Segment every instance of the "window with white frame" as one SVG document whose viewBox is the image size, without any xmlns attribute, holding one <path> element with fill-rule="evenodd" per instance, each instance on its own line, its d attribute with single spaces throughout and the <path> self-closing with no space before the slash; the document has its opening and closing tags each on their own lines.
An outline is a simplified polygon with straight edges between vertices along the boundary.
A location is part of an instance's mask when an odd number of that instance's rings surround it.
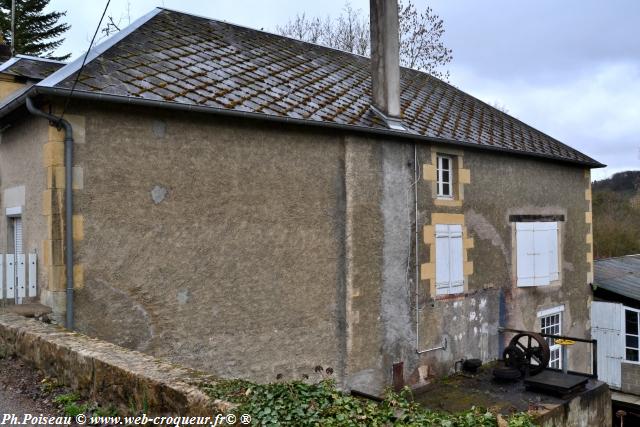
<svg viewBox="0 0 640 427">
<path fill-rule="evenodd" d="M 625 321 L 624 325 L 625 343 L 625 360 L 635 362 L 639 362 L 640 360 L 639 332 L 638 328 L 639 322 L 639 315 L 640 311 L 638 310 L 625 307 Z"/>
<path fill-rule="evenodd" d="M 437 194 L 438 198 L 453 198 L 454 194 L 453 189 L 453 159 L 451 156 L 437 155 Z"/>
<path fill-rule="evenodd" d="M 559 280 L 559 255 L 558 222 L 516 222 L 516 255 L 517 286 L 521 287 L 549 285 L 551 282 Z"/>
<path fill-rule="evenodd" d="M 540 320 L 540 330 L 542 334 L 558 335 L 562 335 L 562 311 L 564 310 L 564 306 L 563 306 L 537 313 Z M 561 346 L 555 343 L 555 339 L 553 338 L 545 337 L 546 340 L 550 348 L 550 356 L 549 365 L 551 368 L 562 369 L 562 355 Z"/>
<path fill-rule="evenodd" d="M 463 260 L 463 246 L 462 225 L 458 224 L 435 224 L 435 242 L 436 295 L 461 293 L 464 292 Z"/>
</svg>

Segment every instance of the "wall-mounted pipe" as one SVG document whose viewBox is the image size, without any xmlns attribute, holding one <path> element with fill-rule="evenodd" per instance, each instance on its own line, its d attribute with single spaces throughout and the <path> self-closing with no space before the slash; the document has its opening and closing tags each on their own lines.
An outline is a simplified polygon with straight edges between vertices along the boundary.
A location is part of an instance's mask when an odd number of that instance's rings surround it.
<svg viewBox="0 0 640 427">
<path fill-rule="evenodd" d="M 420 179 L 420 170 L 418 162 L 418 157 L 417 144 L 414 142 L 414 180 L 413 184 L 414 188 L 414 209 L 415 221 L 414 243 L 415 261 L 414 265 L 415 273 L 415 297 L 416 343 L 416 353 L 421 354 L 437 350 L 447 350 L 447 337 L 443 338 L 443 344 L 440 346 L 423 350 L 420 350 L 420 337 L 419 333 L 420 317 L 420 307 L 419 303 L 420 293 L 419 268 L 419 230 L 418 226 L 419 206 L 419 198 L 418 183 Z"/>
<path fill-rule="evenodd" d="M 417 350 L 417 353 L 420 354 L 438 350 L 445 350 L 447 349 L 448 341 L 446 337 L 444 339 L 443 337 L 443 342 L 441 346 L 431 348 L 423 350 Z"/>
<path fill-rule="evenodd" d="M 58 128 L 56 129 L 64 128 L 65 134 L 64 144 L 65 184 L 65 253 L 66 283 L 66 328 L 70 330 L 74 329 L 73 293 L 74 289 L 73 272 L 73 223 L 72 219 L 73 211 L 73 147 L 74 143 L 73 136 L 73 129 L 71 125 L 68 121 L 38 109 L 34 104 L 32 98 L 26 97 L 26 104 L 28 111 L 32 114 L 47 119 L 51 126 Z"/>
</svg>

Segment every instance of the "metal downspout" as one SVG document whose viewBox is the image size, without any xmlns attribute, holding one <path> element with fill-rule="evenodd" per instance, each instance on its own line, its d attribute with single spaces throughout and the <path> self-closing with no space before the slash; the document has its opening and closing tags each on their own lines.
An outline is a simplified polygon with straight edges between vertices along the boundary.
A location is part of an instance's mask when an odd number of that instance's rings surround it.
<svg viewBox="0 0 640 427">
<path fill-rule="evenodd" d="M 48 120 L 50 124 L 58 129 L 64 128 L 65 133 L 64 146 L 65 154 L 64 158 L 65 170 L 65 258 L 66 280 L 67 284 L 66 289 L 66 328 L 73 331 L 74 325 L 73 294 L 74 290 L 73 269 L 73 223 L 72 219 L 73 211 L 73 172 L 72 168 L 73 162 L 73 129 L 70 123 L 62 118 L 54 116 L 36 108 L 31 98 L 27 96 L 26 101 L 27 109 L 31 114 L 42 117 Z"/>
</svg>

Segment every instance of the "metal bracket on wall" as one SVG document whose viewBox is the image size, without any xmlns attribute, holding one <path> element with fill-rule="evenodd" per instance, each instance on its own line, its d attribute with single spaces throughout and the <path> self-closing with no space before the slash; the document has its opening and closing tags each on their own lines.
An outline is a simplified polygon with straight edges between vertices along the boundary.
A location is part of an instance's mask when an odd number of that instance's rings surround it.
<svg viewBox="0 0 640 427">
<path fill-rule="evenodd" d="M 437 350 L 446 350 L 447 348 L 447 344 L 448 342 L 446 337 L 443 338 L 443 343 L 441 346 L 427 349 L 418 351 L 417 349 L 416 353 L 419 354 L 420 354 Z"/>
</svg>

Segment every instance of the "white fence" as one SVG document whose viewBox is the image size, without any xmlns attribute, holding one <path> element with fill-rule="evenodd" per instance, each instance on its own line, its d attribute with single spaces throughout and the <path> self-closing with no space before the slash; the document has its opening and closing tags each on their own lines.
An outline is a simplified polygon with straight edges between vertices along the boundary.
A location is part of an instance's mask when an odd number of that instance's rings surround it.
<svg viewBox="0 0 640 427">
<path fill-rule="evenodd" d="M 21 299 L 27 297 L 33 297 L 37 296 L 37 253 L 31 253 L 29 254 L 0 254 L 0 287 L 3 291 L 1 296 L 6 299 Z"/>
</svg>

